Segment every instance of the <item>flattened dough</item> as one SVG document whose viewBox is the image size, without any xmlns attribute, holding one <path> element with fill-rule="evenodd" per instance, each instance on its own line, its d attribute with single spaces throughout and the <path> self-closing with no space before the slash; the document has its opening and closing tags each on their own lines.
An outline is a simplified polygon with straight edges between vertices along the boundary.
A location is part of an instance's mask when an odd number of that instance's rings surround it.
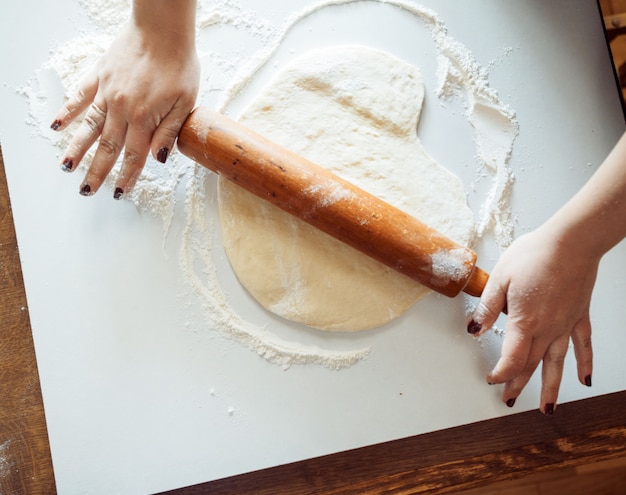
<svg viewBox="0 0 626 495">
<path fill-rule="evenodd" d="M 424 96 L 423 83 L 418 69 L 387 53 L 359 46 L 342 46 L 316 50 L 301 56 L 284 69 L 239 118 L 242 123 L 412 215 L 466 246 L 471 241 L 474 225 L 474 217 L 466 202 L 464 189 L 459 179 L 428 156 L 422 148 L 416 131 Z M 222 234 L 226 253 L 239 280 L 265 308 L 283 317 L 318 329 L 352 331 L 380 326 L 399 316 L 430 291 L 418 283 L 371 259 L 220 177 L 218 189 Z"/>
</svg>

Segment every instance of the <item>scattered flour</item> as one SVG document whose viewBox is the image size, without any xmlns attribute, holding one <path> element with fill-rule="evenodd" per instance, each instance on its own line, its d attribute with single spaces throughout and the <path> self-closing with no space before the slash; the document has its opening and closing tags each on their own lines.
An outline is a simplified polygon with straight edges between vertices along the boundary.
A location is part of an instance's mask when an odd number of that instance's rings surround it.
<svg viewBox="0 0 626 495">
<path fill-rule="evenodd" d="M 168 167 L 162 167 L 150 158 L 130 198 L 140 210 L 163 219 L 165 244 L 177 207 L 177 191 L 183 190 L 185 225 L 180 247 L 180 265 L 190 286 L 198 296 L 206 310 L 207 326 L 248 347 L 270 362 L 287 368 L 292 364 L 316 363 L 335 369 L 351 366 L 368 355 L 369 349 L 335 351 L 283 340 L 265 328 L 247 321 L 233 310 L 217 279 L 214 249 L 216 230 L 208 213 L 209 204 L 216 199 L 207 194 L 207 171 L 174 154 Z M 407 12 L 421 20 L 430 32 L 437 51 L 437 97 L 442 101 L 457 98 L 463 102 L 467 119 L 474 132 L 479 169 L 493 182 L 481 209 L 478 225 L 478 237 L 491 230 L 501 248 L 505 248 L 513 239 L 513 227 L 509 197 L 514 178 L 508 164 L 518 129 L 514 112 L 500 100 L 497 92 L 489 85 L 487 69 L 478 64 L 469 49 L 449 35 L 445 25 L 436 12 L 407 0 L 366 0 L 370 2 L 386 4 Z M 219 1 L 205 0 L 198 5 L 198 44 L 202 63 L 211 67 L 202 82 L 200 103 L 225 112 L 236 97 L 270 59 L 286 36 L 304 19 L 319 11 L 329 7 L 363 2 L 359 0 L 324 0 L 293 13 L 279 26 L 259 17 L 256 12 L 241 6 L 234 0 Z M 50 106 L 57 106 L 59 94 L 70 95 L 83 74 L 89 70 L 108 46 L 112 37 L 129 15 L 131 0 L 78 0 L 99 34 L 85 34 L 53 50 L 50 58 L 27 87 L 20 90 L 30 101 L 30 124 L 56 146 L 60 155 L 73 131 L 52 135 L 48 129 Z M 217 53 L 206 40 L 215 29 L 226 26 L 245 32 L 261 46 L 253 53 L 241 49 L 227 54 Z M 83 168 L 91 162 L 90 153 L 83 162 Z M 108 182 L 110 186 L 115 179 L 116 168 Z"/>
<path fill-rule="evenodd" d="M 8 440 L 0 444 L 0 481 L 5 478 L 11 475 L 11 471 L 12 465 L 9 460 L 8 455 L 8 451 L 12 440 Z"/>
</svg>

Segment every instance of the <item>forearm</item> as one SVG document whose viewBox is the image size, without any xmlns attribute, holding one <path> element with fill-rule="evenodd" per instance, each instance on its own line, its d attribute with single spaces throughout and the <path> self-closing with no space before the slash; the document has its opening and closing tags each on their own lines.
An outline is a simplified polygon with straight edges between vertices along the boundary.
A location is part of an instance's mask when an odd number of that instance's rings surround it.
<svg viewBox="0 0 626 495">
<path fill-rule="evenodd" d="M 188 49 L 195 46 L 195 32 L 196 0 L 133 0 L 132 21 L 137 27 L 142 32 L 156 35 L 161 42 L 170 42 L 172 48 Z"/>
<path fill-rule="evenodd" d="M 572 250 L 598 259 L 626 236 L 626 133 L 620 140 L 597 171 L 572 199 L 568 202 L 551 218 L 542 227 L 556 236 L 557 240 Z"/>
</svg>

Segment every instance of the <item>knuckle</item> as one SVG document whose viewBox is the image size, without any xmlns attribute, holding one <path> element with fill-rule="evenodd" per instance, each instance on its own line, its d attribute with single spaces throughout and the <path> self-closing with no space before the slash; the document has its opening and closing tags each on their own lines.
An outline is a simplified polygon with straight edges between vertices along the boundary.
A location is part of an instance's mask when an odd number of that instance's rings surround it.
<svg viewBox="0 0 626 495">
<path fill-rule="evenodd" d="M 478 304 L 475 311 L 475 318 L 481 322 L 491 322 L 496 320 L 499 315 L 499 311 L 494 310 L 490 306 L 486 301 L 481 299 Z"/>
<path fill-rule="evenodd" d="M 136 127 L 142 129 L 147 128 L 154 119 L 151 117 L 151 113 L 148 107 L 141 105 L 136 105 L 132 110 L 128 112 L 128 122 L 131 126 Z"/>
<path fill-rule="evenodd" d="M 556 369 L 558 370 L 563 368 L 568 348 L 566 342 L 565 346 L 559 345 L 554 343 L 547 349 L 543 359 L 545 365 L 549 365 L 552 369 Z"/>
<path fill-rule="evenodd" d="M 176 126 L 168 125 L 159 128 L 159 133 L 161 138 L 169 140 L 174 140 L 178 135 L 181 126 Z"/>
<path fill-rule="evenodd" d="M 512 375 L 517 375 L 523 372 L 526 368 L 528 363 L 526 359 L 520 356 L 509 356 L 502 361 L 504 361 L 502 367 L 503 369 L 508 371 Z"/>
<path fill-rule="evenodd" d="M 121 91 L 116 91 L 112 94 L 111 99 L 111 101 L 113 105 L 122 106 L 128 101 L 128 97 L 127 92 L 119 90 Z"/>
<path fill-rule="evenodd" d="M 97 132 L 102 128 L 104 121 L 105 116 L 105 112 L 97 105 L 93 102 L 85 115 L 83 122 L 92 132 Z"/>
<path fill-rule="evenodd" d="M 544 364 L 546 364 L 553 368 L 558 370 L 563 368 L 565 360 L 565 354 L 558 352 L 548 352 L 544 358 Z"/>
<path fill-rule="evenodd" d="M 101 137 L 99 145 L 98 150 L 111 157 L 117 157 L 121 150 L 121 146 L 113 140 L 103 137 Z"/>
<path fill-rule="evenodd" d="M 84 101 L 87 99 L 87 95 L 85 89 L 82 85 L 79 85 L 72 99 L 73 102 L 79 102 Z"/>
<path fill-rule="evenodd" d="M 127 148 L 125 152 L 123 161 L 124 165 L 124 170 L 130 169 L 135 170 L 140 169 L 143 165 L 145 161 L 145 156 L 137 151 Z"/>
</svg>

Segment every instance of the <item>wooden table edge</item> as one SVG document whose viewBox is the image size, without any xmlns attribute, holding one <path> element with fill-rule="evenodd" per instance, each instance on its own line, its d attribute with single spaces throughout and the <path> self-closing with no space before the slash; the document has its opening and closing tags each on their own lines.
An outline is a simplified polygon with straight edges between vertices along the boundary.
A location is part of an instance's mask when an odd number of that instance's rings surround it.
<svg viewBox="0 0 626 495">
<path fill-rule="evenodd" d="M 0 145 L 0 493 L 5 495 L 38 494 L 55 494 L 55 483 L 39 377 L 19 255 L 2 154 Z"/>
<path fill-rule="evenodd" d="M 480 486 L 500 480 L 517 478 L 534 472 L 599 461 L 626 455 L 626 391 L 559 405 L 554 417 L 547 417 L 536 411 L 530 411 L 293 463 L 187 487 L 163 493 L 182 495 L 203 494 L 363 494 L 439 494 Z M 42 397 L 14 226 L 0 145 L 0 294 L 2 323 L 0 331 L 0 448 L 5 447 L 0 453 L 0 494 L 55 494 L 56 490 Z"/>
<path fill-rule="evenodd" d="M 456 427 L 258 471 L 166 492 L 170 495 L 221 494 L 331 494 L 335 495 L 422 494 L 443 494 L 482 486 L 498 481 L 519 478 L 532 473 L 596 462 L 626 455 L 626 391 L 561 404 L 553 417 L 546 417 L 538 411 L 530 411 Z"/>
</svg>

